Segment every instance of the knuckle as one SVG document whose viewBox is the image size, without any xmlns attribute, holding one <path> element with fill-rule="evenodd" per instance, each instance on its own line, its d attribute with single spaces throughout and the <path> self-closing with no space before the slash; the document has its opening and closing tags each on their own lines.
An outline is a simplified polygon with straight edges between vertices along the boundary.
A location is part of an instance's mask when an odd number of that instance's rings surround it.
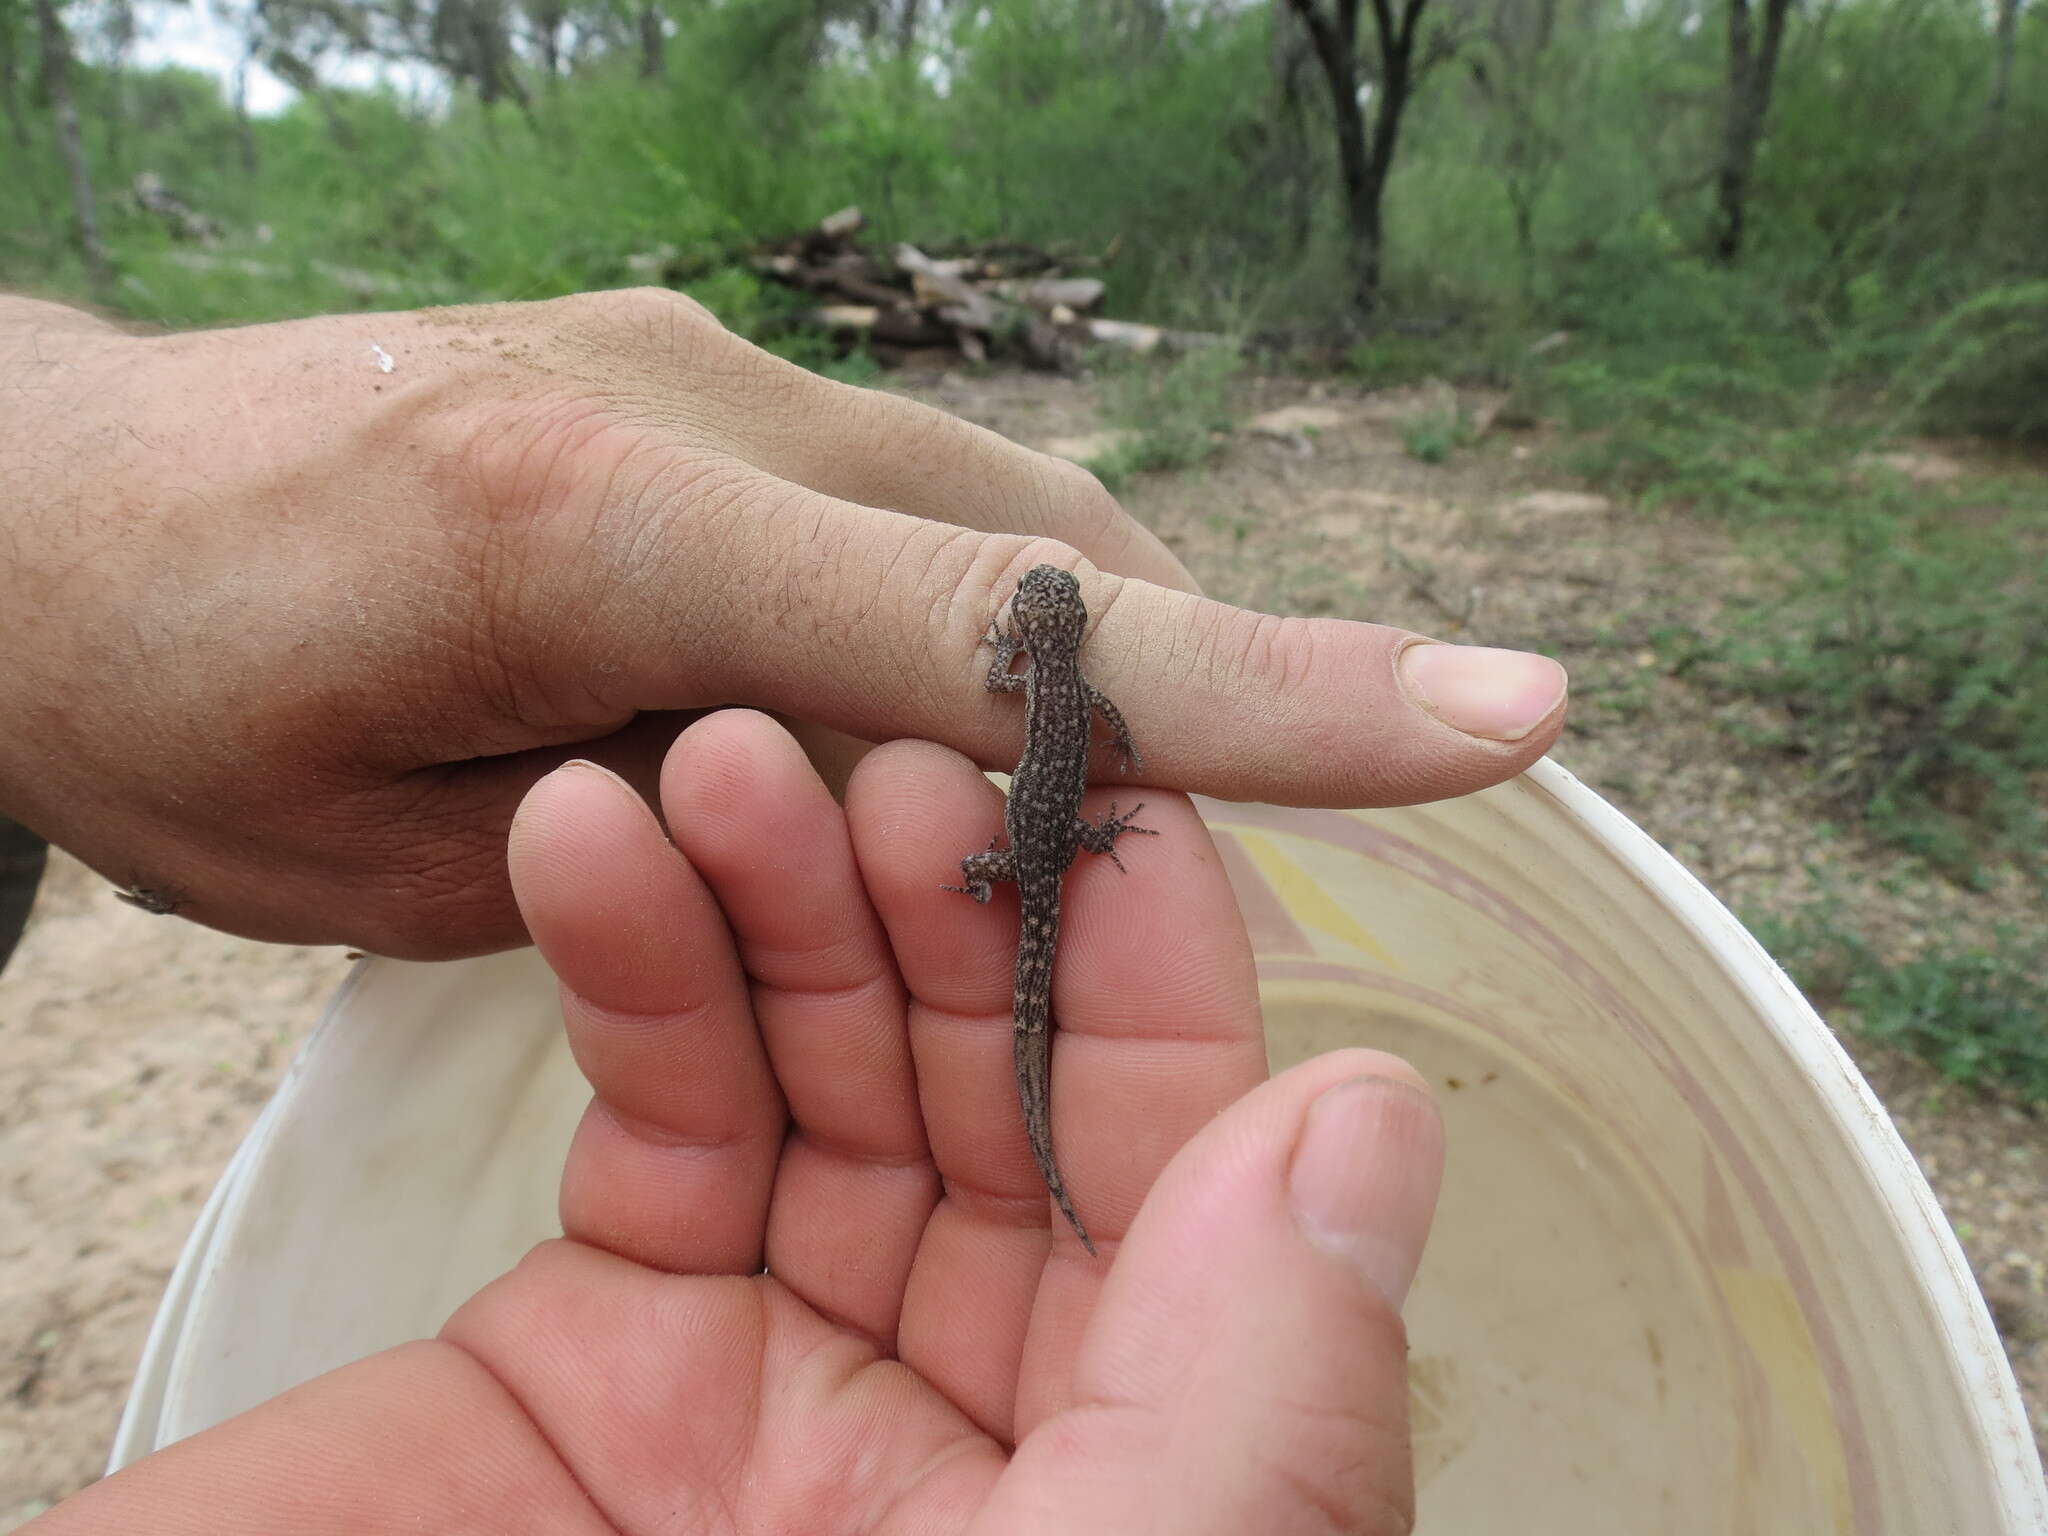
<svg viewBox="0 0 2048 1536">
<path fill-rule="evenodd" d="M 1042 453 L 1035 456 L 1042 497 L 1048 509 L 1050 526 L 1065 530 L 1068 541 L 1086 547 L 1100 547 L 1106 535 L 1123 532 L 1128 516 L 1095 473 L 1070 460 Z"/>
<path fill-rule="evenodd" d="M 584 326 L 615 342 L 699 355 L 718 348 L 741 344 L 704 305 L 681 293 L 654 285 L 573 295 L 557 301 Z"/>
<path fill-rule="evenodd" d="M 358 895 L 346 940 L 371 953 L 396 959 L 439 960 L 488 953 L 520 942 L 523 928 L 512 894 L 503 850 L 510 814 L 487 787 L 431 776 L 423 785 L 406 780 L 388 784 L 370 798 L 375 829 L 357 835 L 356 847 L 346 861 Z M 355 807 L 328 835 L 343 836 L 351 822 L 359 826 L 372 819 Z"/>
<path fill-rule="evenodd" d="M 652 285 L 616 290 L 615 296 L 621 312 L 628 317 L 644 321 L 662 321 L 675 320 L 722 330 L 722 326 L 710 310 L 694 299 L 677 291 Z"/>
<path fill-rule="evenodd" d="M 1277 616 L 1243 610 L 1226 610 L 1213 654 L 1220 675 L 1258 678 L 1261 685 L 1289 693 L 1318 668 L 1319 631 L 1313 621 L 1290 616 Z"/>
</svg>

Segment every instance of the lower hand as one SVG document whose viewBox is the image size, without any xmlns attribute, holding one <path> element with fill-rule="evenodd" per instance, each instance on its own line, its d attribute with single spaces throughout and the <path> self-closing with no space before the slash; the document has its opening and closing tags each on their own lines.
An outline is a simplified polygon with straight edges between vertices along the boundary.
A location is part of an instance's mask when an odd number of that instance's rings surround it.
<svg viewBox="0 0 2048 1536">
<path fill-rule="evenodd" d="M 440 1335 L 337 1372 L 98 1484 L 30 1528 L 38 1536 L 150 1530 L 154 1536 L 369 1536 L 418 1530 L 575 1533 L 780 1530 L 831 1532 L 1403 1532 L 1413 1514 L 1401 1302 L 1420 1256 L 1441 1172 L 1441 1127 L 1417 1077 L 1392 1057 L 1342 1050 L 1266 1082 L 1251 955 L 1212 845 L 1184 799 L 1148 799 L 1160 836 L 1123 876 L 1099 861 L 1075 870 L 1056 994 L 1055 1121 L 1061 1160 L 1104 1250 L 1090 1261 L 1052 1210 L 1023 1138 L 1009 1067 L 1010 922 L 939 889 L 1000 818 L 999 799 L 963 757 L 924 743 L 895 743 L 860 765 L 842 811 L 789 736 L 761 716 L 735 711 L 701 721 L 670 753 L 660 788 L 674 847 L 632 789 L 588 764 L 556 771 L 528 796 L 512 836 L 512 871 L 531 930 L 560 978 L 571 1045 L 596 1092 L 563 1176 L 563 1236 L 460 1309 Z"/>
</svg>

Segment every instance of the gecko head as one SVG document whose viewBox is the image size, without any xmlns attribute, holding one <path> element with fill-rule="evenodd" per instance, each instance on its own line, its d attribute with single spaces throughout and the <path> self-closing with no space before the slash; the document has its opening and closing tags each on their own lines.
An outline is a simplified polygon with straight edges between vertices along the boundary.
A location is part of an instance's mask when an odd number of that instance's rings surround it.
<svg viewBox="0 0 2048 1536">
<path fill-rule="evenodd" d="M 1086 620 L 1079 584 L 1073 573 L 1050 565 L 1038 565 L 1028 570 L 1021 579 L 1011 603 L 1011 616 L 1026 649 L 1036 653 L 1043 647 L 1049 650 L 1078 648 Z"/>
</svg>

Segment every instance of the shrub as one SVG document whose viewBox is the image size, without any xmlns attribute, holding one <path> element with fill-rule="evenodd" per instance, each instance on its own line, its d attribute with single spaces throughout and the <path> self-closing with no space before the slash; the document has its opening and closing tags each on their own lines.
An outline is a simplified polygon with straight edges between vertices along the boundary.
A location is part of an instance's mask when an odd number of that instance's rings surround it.
<svg viewBox="0 0 2048 1536">
<path fill-rule="evenodd" d="M 1885 471 L 1835 469 L 1833 494 L 1797 504 L 1754 534 L 1767 586 L 1731 607 L 1732 633 L 1709 647 L 1700 674 L 1710 683 L 1778 704 L 1783 722 L 1770 743 L 1810 761 L 1823 787 L 1859 809 L 1871 830 L 1965 879 L 1984 854 L 2011 854 L 2043 870 L 2039 778 L 2048 767 L 2048 510 L 2036 504 L 1987 509 L 1906 485 Z"/>
<path fill-rule="evenodd" d="M 1133 473 L 1187 468 L 1213 456 L 1231 429 L 1230 389 L 1244 365 L 1234 345 L 1212 345 L 1193 348 L 1164 363 L 1145 357 L 1116 358 L 1100 368 L 1102 409 L 1108 424 L 1126 434 L 1122 444 L 1088 466 L 1112 488 Z"/>
<path fill-rule="evenodd" d="M 1864 1036 L 1904 1048 L 1933 1064 L 1949 1080 L 1974 1087 L 2002 1085 L 2035 1102 L 2048 1102 L 2048 940 L 2002 925 L 1983 943 L 1937 938 L 1916 956 L 1889 964 L 1846 921 L 1841 892 L 1825 888 L 1819 898 L 1788 916 L 1754 918 L 1751 925 L 1758 937 L 1820 1006 L 1846 1009 L 1850 1025 Z"/>
<path fill-rule="evenodd" d="M 1929 425 L 2024 438 L 2048 438 L 2048 280 L 1992 287 L 1969 298 L 1928 330 L 1921 346 L 1902 371 L 1900 393 L 1905 410 Z"/>
<path fill-rule="evenodd" d="M 1471 422 L 1454 402 L 1437 402 L 1402 419 L 1400 429 L 1405 449 L 1410 456 L 1423 463 L 1439 464 L 1445 461 L 1454 448 L 1468 446 L 1477 439 Z"/>
</svg>

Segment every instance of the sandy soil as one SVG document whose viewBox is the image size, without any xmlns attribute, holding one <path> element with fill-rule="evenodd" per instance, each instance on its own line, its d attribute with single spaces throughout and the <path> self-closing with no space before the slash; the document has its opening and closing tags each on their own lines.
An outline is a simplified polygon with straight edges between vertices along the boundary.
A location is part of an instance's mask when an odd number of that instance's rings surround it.
<svg viewBox="0 0 2048 1536">
<path fill-rule="evenodd" d="M 54 856 L 22 943 L 0 980 L 0 1533 L 11 1529 L 99 1473 L 158 1297 L 199 1207 L 347 965 L 341 954 L 238 941 L 177 919 L 151 916 L 115 900 L 107 884 L 69 858 Z"/>
<path fill-rule="evenodd" d="M 1290 382 L 1266 381 L 1247 389 L 1242 415 L 1303 403 L 1334 414 L 1331 423 L 1286 437 L 1241 432 L 1206 471 L 1140 479 L 1124 497 L 1218 596 L 1283 612 L 1372 617 L 1453 638 L 1550 650 L 1573 668 L 1576 714 L 1559 758 L 1617 802 L 1740 908 L 1762 910 L 1799 894 L 1813 813 L 1793 772 L 1731 757 L 1728 742 L 1679 680 L 1659 675 L 1647 639 L 1652 623 L 1713 624 L 1713 594 L 1743 579 L 1743 559 L 1717 532 L 1671 517 L 1640 521 L 1595 499 L 1537 495 L 1577 490 L 1544 466 L 1538 438 L 1500 433 L 1432 468 L 1403 453 L 1397 423 L 1417 402 Z M 197 1209 L 347 964 L 341 953 L 256 945 L 129 909 L 81 866 L 56 858 L 15 961 L 0 978 L 0 1534 L 12 1529 L 99 1472 L 156 1299 Z M 1849 1039 L 1956 1224 L 2006 1338 L 2041 1441 L 2048 1443 L 2048 1130 L 2039 1113 L 1945 1089 L 1922 1065 Z M 1088 389 L 1039 378 L 953 376 L 908 384 L 920 396 L 1032 444 L 1092 431 L 1100 424 Z M 1989 920 L 1996 897 L 1905 881 L 1880 919 L 1900 931 Z M 1881 870 L 1886 854 L 1850 845 L 1827 856 Z"/>
</svg>

